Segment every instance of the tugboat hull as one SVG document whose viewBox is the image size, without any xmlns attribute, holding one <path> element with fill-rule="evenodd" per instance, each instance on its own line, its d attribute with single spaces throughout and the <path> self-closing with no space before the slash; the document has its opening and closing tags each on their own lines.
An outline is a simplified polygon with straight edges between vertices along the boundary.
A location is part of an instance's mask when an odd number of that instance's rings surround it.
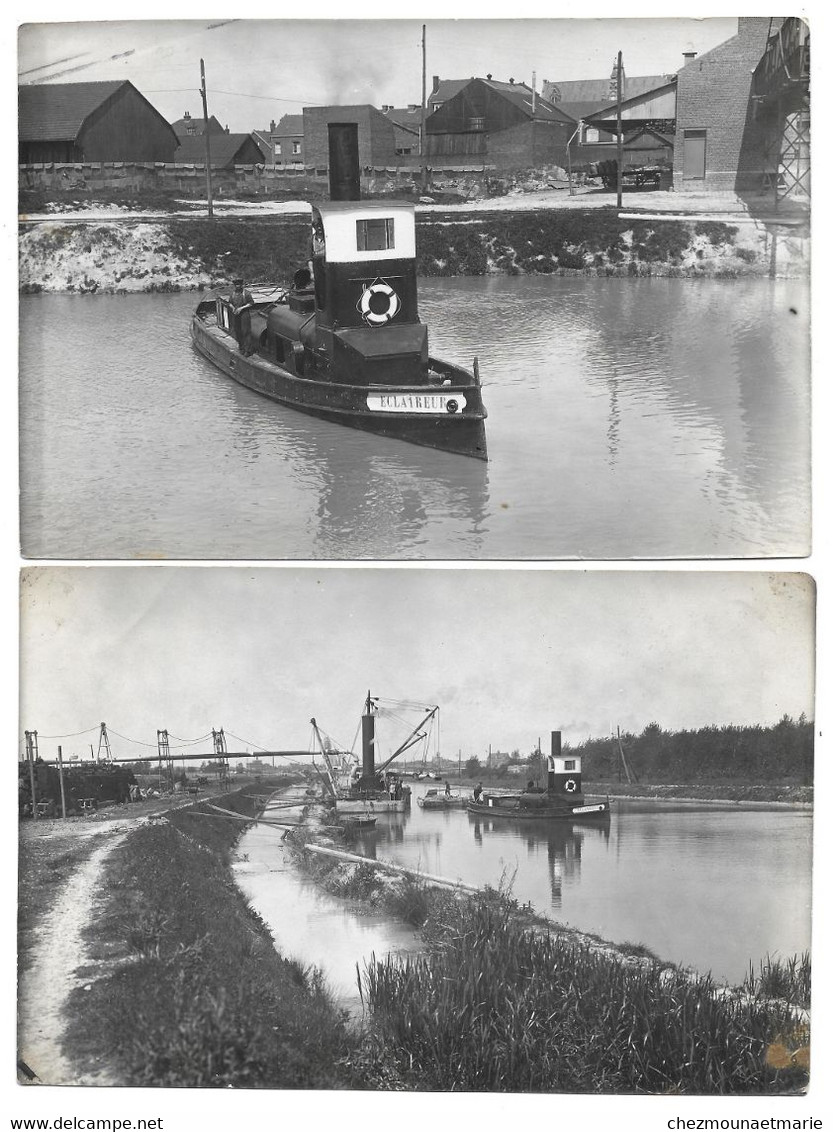
<svg viewBox="0 0 833 1132">
<path fill-rule="evenodd" d="M 201 316 L 202 303 L 192 321 L 191 331 L 194 347 L 224 373 L 242 385 L 291 408 L 328 421 L 421 446 L 486 460 L 485 416 L 480 388 L 466 372 L 441 362 L 443 370 L 452 374 L 450 383 L 439 386 L 373 386 L 340 384 L 311 377 L 301 377 L 259 355 L 244 356 L 233 338 L 215 325 L 209 315 Z M 379 406 L 387 404 L 396 406 L 391 411 Z M 462 380 L 454 381 L 455 370 Z"/>
<path fill-rule="evenodd" d="M 605 821 L 610 819 L 610 802 L 603 802 L 570 807 L 566 806 L 533 806 L 527 807 L 510 803 L 500 805 L 495 798 L 494 804 L 469 802 L 466 807 L 469 813 L 492 818 L 506 818 L 511 820 L 558 821 Z"/>
</svg>

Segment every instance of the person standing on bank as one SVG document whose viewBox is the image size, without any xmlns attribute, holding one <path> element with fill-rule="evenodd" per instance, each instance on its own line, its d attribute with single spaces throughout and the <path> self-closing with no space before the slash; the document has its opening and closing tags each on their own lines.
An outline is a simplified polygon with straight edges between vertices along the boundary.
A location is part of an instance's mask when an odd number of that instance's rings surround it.
<svg viewBox="0 0 833 1132">
<path fill-rule="evenodd" d="M 248 357 L 253 351 L 251 340 L 251 310 L 255 304 L 250 291 L 246 288 L 243 277 L 239 277 L 233 280 L 234 288 L 230 297 L 230 302 L 235 320 L 235 332 L 241 354 Z"/>
</svg>

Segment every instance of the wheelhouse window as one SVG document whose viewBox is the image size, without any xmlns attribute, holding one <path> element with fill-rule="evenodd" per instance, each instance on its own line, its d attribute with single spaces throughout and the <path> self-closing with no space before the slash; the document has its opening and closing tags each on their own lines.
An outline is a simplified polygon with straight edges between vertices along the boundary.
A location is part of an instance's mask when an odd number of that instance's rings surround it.
<svg viewBox="0 0 833 1132">
<path fill-rule="evenodd" d="M 576 768 L 576 760 L 565 760 L 564 766 L 566 771 L 574 771 Z"/>
<path fill-rule="evenodd" d="M 374 219 L 356 220 L 357 242 L 357 251 L 380 251 L 394 248 L 394 218 Z"/>
</svg>

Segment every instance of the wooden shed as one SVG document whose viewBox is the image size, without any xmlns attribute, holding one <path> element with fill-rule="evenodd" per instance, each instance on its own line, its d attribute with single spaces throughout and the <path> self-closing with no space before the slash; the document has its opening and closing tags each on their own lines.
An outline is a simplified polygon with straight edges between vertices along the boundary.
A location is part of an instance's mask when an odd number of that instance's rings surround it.
<svg viewBox="0 0 833 1132">
<path fill-rule="evenodd" d="M 518 167 L 550 163 L 566 164 L 566 146 L 577 125 L 574 120 L 522 83 L 495 81 L 489 76 L 485 79 L 473 78 L 456 94 L 443 103 L 425 122 L 428 157 L 457 157 L 481 160 L 488 158 L 494 164 Z"/>
<path fill-rule="evenodd" d="M 167 121 L 128 80 L 58 84 L 35 84 L 19 86 L 19 163 L 24 164 L 59 162 L 172 162 L 178 142 L 177 135 Z"/>
</svg>

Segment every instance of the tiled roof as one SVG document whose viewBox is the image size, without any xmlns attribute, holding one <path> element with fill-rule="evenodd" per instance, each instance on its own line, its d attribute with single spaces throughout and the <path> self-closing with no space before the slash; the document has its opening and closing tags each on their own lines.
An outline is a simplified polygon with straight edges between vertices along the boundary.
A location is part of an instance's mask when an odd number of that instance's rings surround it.
<svg viewBox="0 0 833 1132">
<path fill-rule="evenodd" d="M 220 167 L 232 164 L 242 146 L 249 140 L 255 144 L 249 133 L 210 134 L 211 165 Z M 182 137 L 174 159 L 176 164 L 203 164 L 206 158 L 205 137 Z"/>
<path fill-rule="evenodd" d="M 175 121 L 171 125 L 178 137 L 198 135 L 202 135 L 204 131 L 204 119 L 200 116 L 195 117 L 184 117 Z M 224 132 L 224 128 L 217 118 L 212 115 L 209 119 L 209 128 L 212 134 Z"/>
<path fill-rule="evenodd" d="M 125 81 L 102 81 L 78 83 L 25 85 L 18 88 L 19 100 L 19 137 L 21 141 L 74 141 L 87 117 L 109 98 L 123 87 L 132 85 Z"/>
<path fill-rule="evenodd" d="M 522 83 L 499 82 L 494 80 L 481 80 L 489 87 L 500 94 L 527 114 L 537 120 L 562 121 L 565 113 L 539 93 L 535 96 L 535 109 L 533 115 L 533 93 L 531 88 Z"/>
<path fill-rule="evenodd" d="M 406 108 L 390 108 L 383 111 L 386 117 L 393 121 L 395 126 L 418 134 L 421 126 L 422 111 L 420 106 L 414 109 Z"/>
<path fill-rule="evenodd" d="M 428 102 L 431 103 L 438 101 L 445 102 L 454 96 L 470 82 L 471 78 L 457 80 L 440 80 L 435 90 L 430 93 L 428 97 Z"/>
<path fill-rule="evenodd" d="M 303 115 L 301 114 L 297 115 L 287 114 L 280 119 L 272 136 L 279 137 L 302 136 L 304 132 Z"/>
</svg>

